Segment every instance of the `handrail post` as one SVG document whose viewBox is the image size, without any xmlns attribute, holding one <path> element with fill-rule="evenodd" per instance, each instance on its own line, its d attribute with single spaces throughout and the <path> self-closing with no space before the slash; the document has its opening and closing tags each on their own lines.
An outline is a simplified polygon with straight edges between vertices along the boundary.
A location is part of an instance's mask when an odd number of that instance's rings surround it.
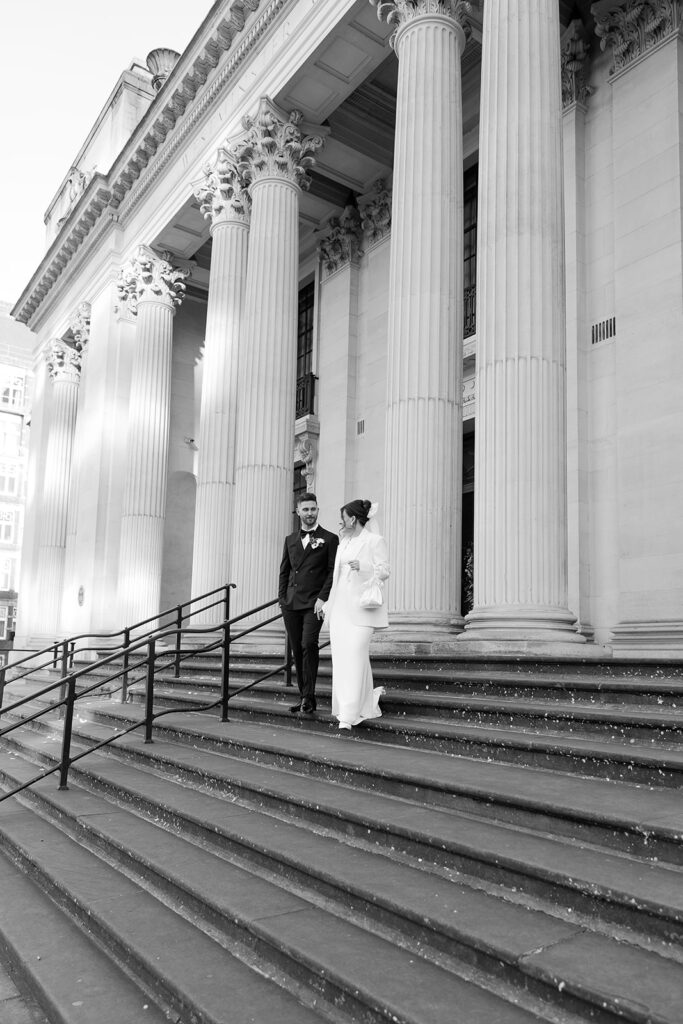
<svg viewBox="0 0 683 1024">
<path fill-rule="evenodd" d="M 285 642 L 285 687 L 292 687 L 292 651 L 288 636 L 287 635 Z"/>
<path fill-rule="evenodd" d="M 221 692 L 222 696 L 221 705 L 221 722 L 228 722 L 229 680 L 230 646 L 231 641 L 230 634 L 230 625 L 229 620 L 225 619 L 223 626 L 223 635 L 221 649 L 221 679 L 222 687 Z"/>
<path fill-rule="evenodd" d="M 145 717 L 145 743 L 152 743 L 152 738 L 153 713 L 154 703 L 154 683 L 155 661 L 155 649 L 156 645 L 154 639 L 150 639 L 148 646 L 148 660 L 146 684 Z"/>
<path fill-rule="evenodd" d="M 2 708 L 4 697 L 4 692 L 6 681 L 6 664 L 2 664 L 0 667 L 0 709 Z"/>
<path fill-rule="evenodd" d="M 72 675 L 68 682 L 68 696 L 66 706 L 64 719 L 59 790 L 65 790 L 68 788 L 67 783 L 68 773 L 70 765 L 70 746 L 71 742 L 74 708 L 76 693 L 76 680 Z"/>
<path fill-rule="evenodd" d="M 76 646 L 75 641 L 71 641 L 68 646 L 69 648 L 69 653 L 68 666 L 70 670 L 73 670 L 74 663 L 74 659 L 75 647 Z"/>
<path fill-rule="evenodd" d="M 230 616 L 230 592 L 231 588 L 230 583 L 224 587 L 224 620 L 229 620 Z"/>
<path fill-rule="evenodd" d="M 69 644 L 68 640 L 64 640 L 59 646 L 61 647 L 61 675 L 62 685 L 60 688 L 60 701 L 65 701 L 67 694 L 67 689 L 65 681 L 68 673 L 68 656 Z M 59 718 L 64 717 L 65 713 L 64 705 L 60 703 Z"/>
<path fill-rule="evenodd" d="M 121 703 L 126 703 L 128 696 L 128 689 L 129 667 L 130 657 L 129 653 L 130 639 L 130 627 L 125 627 L 123 631 L 124 636 L 123 653 L 123 661 L 124 669 L 122 677 Z"/>
<path fill-rule="evenodd" d="M 179 604 L 176 610 L 176 626 L 177 630 L 175 644 L 174 675 L 176 679 L 180 676 L 181 635 L 181 633 L 183 622 L 183 606 Z"/>
<path fill-rule="evenodd" d="M 55 669 L 57 668 L 59 655 L 59 641 L 55 640 L 53 648 L 52 668 Z"/>
</svg>

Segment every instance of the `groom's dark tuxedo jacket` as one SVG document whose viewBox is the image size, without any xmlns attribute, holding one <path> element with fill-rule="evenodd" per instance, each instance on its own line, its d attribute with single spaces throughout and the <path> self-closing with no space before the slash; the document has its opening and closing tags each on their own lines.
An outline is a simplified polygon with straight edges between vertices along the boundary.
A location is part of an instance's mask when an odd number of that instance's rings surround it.
<svg viewBox="0 0 683 1024">
<path fill-rule="evenodd" d="M 279 603 L 289 609 L 302 611 L 314 607 L 316 599 L 327 600 L 332 586 L 335 558 L 339 541 L 337 536 L 318 525 L 315 530 L 310 531 L 308 545 L 304 548 L 301 541 L 301 532 L 297 531 L 286 537 L 279 575 Z"/>
</svg>

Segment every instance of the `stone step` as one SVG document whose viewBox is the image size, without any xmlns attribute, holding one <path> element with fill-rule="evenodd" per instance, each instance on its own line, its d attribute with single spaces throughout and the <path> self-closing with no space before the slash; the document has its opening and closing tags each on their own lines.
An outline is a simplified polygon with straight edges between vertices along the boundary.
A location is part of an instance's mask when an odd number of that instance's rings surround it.
<svg viewBox="0 0 683 1024">
<path fill-rule="evenodd" d="M 225 1021 L 225 1007 L 230 1006 L 230 1022 L 278 1020 L 306 1024 L 334 1017 L 339 1020 L 415 1024 L 452 1024 L 454 1007 L 458 1007 L 456 1019 L 464 1022 L 530 1024 L 545 1019 L 446 969 L 367 930 L 296 893 L 286 884 L 279 885 L 74 786 L 68 794 L 40 793 L 45 784 L 39 784 L 35 794 L 51 802 L 60 815 L 78 821 L 77 842 L 38 817 L 24 828 L 0 823 L 0 841 L 21 861 L 96 931 L 106 947 L 126 949 L 129 969 L 153 976 L 156 987 L 177 996 L 172 1008 L 186 1019 Z M 671 966 L 655 956 L 654 971 Z M 277 842 L 277 822 L 271 818 L 272 842 Z M 296 1001 L 285 989 L 298 993 L 309 1005 Z M 92 853 L 105 849 L 107 865 Z"/>
<path fill-rule="evenodd" d="M 137 1024 L 143 1020 L 152 1024 L 162 1024 L 169 1020 L 140 985 L 135 984 L 116 962 L 96 945 L 90 929 L 82 928 L 50 899 L 35 878 L 32 867 L 15 863 L 15 859 L 0 855 L 0 891 L 2 895 L 2 913 L 0 917 L 0 942 L 3 962 L 8 964 L 22 987 L 31 993 L 31 1003 L 37 1002 L 50 1024 Z M 0 811 L 0 835 L 15 830 L 31 831 L 36 825 L 36 814 L 11 799 Z M 2 1010 L 8 1013 L 2 1017 L 3 1024 L 18 1023 L 21 1006 L 12 1008 L 0 1003 Z M 44 1018 L 32 1012 L 25 1020 L 37 1023 Z M 69 971 L 65 969 L 65 950 L 68 950 Z M 62 865 L 65 874 L 71 870 L 68 862 Z"/>
<path fill-rule="evenodd" d="M 267 919 L 268 899 L 283 899 L 272 892 L 273 883 L 244 875 L 244 866 L 215 863 L 208 851 L 194 850 L 192 878 L 186 876 L 185 838 L 192 835 L 198 843 L 234 857 L 234 850 L 258 852 L 258 867 L 268 866 L 272 879 L 310 900 L 312 892 L 318 896 L 318 910 L 334 901 L 336 914 L 400 931 L 412 954 L 454 957 L 477 970 L 483 970 L 566 1011 L 608 1020 L 639 1002 L 635 977 L 657 977 L 668 993 L 656 1007 L 649 998 L 648 1006 L 669 1021 L 671 1001 L 683 992 L 683 965 L 603 934 L 591 933 L 589 920 L 565 920 L 473 887 L 451 876 L 445 878 L 407 864 L 393 863 L 363 849 L 258 812 L 205 795 L 95 754 L 78 769 L 79 781 L 116 795 L 119 810 L 113 815 L 76 787 L 72 798 L 42 785 L 34 798 L 62 819 L 73 815 L 79 839 L 121 860 L 128 874 L 133 874 L 192 911 L 193 917 L 210 915 L 213 927 L 218 913 L 266 943 L 289 942 L 291 931 L 288 915 L 299 911 L 278 903 L 276 936 L 270 935 Z M 632 986 L 621 984 L 616 999 L 606 1001 L 603 988 L 596 991 L 585 981 L 596 958 L 611 965 L 623 979 L 633 972 Z M 121 813 L 121 806 L 136 806 L 149 820 Z M 159 821 L 179 832 L 183 839 L 159 832 Z M 240 901 L 216 896 L 216 892 L 240 893 Z M 326 939 L 326 946 L 339 931 L 338 924 Z M 552 969 L 544 970 L 545 956 L 551 957 Z M 260 909 L 257 923 L 252 918 L 254 904 Z M 329 974 L 329 968 L 317 966 L 315 973 Z"/>
<path fill-rule="evenodd" d="M 583 728 L 581 720 L 568 731 L 561 730 L 561 722 L 539 718 L 532 727 L 524 728 L 519 722 L 506 728 L 485 722 L 477 723 L 458 714 L 431 716 L 423 703 L 420 714 L 390 713 L 397 703 L 390 696 L 382 698 L 383 717 L 363 723 L 362 733 L 378 742 L 403 743 L 407 746 L 542 768 L 565 770 L 607 779 L 679 787 L 683 785 L 683 746 L 675 740 L 675 730 L 661 739 L 654 725 L 650 740 L 633 736 L 618 710 L 614 711 L 612 733 Z M 269 694 L 256 691 L 230 698 L 230 716 L 287 725 L 291 719 L 289 708 L 298 698 L 283 688 Z M 155 689 L 155 699 L 159 707 L 182 709 L 216 699 L 216 695 L 206 691 L 159 685 Z M 322 689 L 316 716 L 307 720 L 309 729 L 328 731 L 336 726 L 329 712 L 329 700 Z M 130 691 L 131 699 L 140 703 L 144 698 L 144 689 L 133 686 Z M 633 713 L 630 709 L 623 717 L 633 722 Z M 663 716 L 657 714 L 658 723 L 663 724 Z"/>
<path fill-rule="evenodd" d="M 388 797 L 416 800 L 425 808 L 443 808 L 521 828 L 560 836 L 672 865 L 683 866 L 683 806 L 678 793 L 670 789 L 604 781 L 576 775 L 422 751 L 312 729 L 308 720 L 288 722 L 287 726 L 272 726 L 238 721 L 222 724 L 215 716 L 171 714 L 159 720 L 154 732 L 157 741 L 173 743 L 173 760 L 161 767 L 177 770 L 180 756 L 190 785 L 203 780 L 211 763 L 227 793 L 293 808 L 290 813 L 318 814 L 305 798 L 310 775 L 331 786 L 342 784 Z M 94 744 L 141 718 L 133 707 L 105 701 L 88 702 L 75 725 L 76 734 Z M 118 740 L 112 751 L 150 763 L 157 746 L 142 743 L 136 738 Z M 267 768 L 283 769 L 292 775 L 283 789 L 274 782 L 281 776 Z M 335 802 L 327 794 L 319 814 Z M 222 772 L 225 757 L 231 757 L 229 775 Z M 348 814 L 350 807 L 344 806 L 337 816 Z M 49 726 L 35 727 L 49 733 Z"/>
</svg>

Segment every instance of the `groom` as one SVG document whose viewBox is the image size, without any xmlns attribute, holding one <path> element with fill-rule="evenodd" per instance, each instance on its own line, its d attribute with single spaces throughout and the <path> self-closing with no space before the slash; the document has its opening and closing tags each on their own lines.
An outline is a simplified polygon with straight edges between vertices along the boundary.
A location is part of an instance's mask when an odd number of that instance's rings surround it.
<svg viewBox="0 0 683 1024">
<path fill-rule="evenodd" d="M 338 536 L 317 525 L 318 509 L 316 496 L 310 492 L 300 495 L 295 509 L 300 521 L 300 529 L 286 537 L 279 575 L 279 601 L 295 664 L 300 701 L 289 709 L 293 713 L 312 714 L 316 709 L 315 690 L 319 657 L 318 639 L 323 619 L 322 607 L 331 590 Z"/>
</svg>

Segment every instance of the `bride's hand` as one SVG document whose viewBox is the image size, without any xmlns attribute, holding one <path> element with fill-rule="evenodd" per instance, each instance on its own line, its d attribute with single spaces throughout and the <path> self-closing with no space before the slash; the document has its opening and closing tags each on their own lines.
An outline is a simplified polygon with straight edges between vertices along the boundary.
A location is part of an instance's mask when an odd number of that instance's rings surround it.
<svg viewBox="0 0 683 1024">
<path fill-rule="evenodd" d="M 349 568 L 354 571 L 359 571 L 360 567 L 360 563 L 358 559 L 348 561 Z"/>
</svg>

